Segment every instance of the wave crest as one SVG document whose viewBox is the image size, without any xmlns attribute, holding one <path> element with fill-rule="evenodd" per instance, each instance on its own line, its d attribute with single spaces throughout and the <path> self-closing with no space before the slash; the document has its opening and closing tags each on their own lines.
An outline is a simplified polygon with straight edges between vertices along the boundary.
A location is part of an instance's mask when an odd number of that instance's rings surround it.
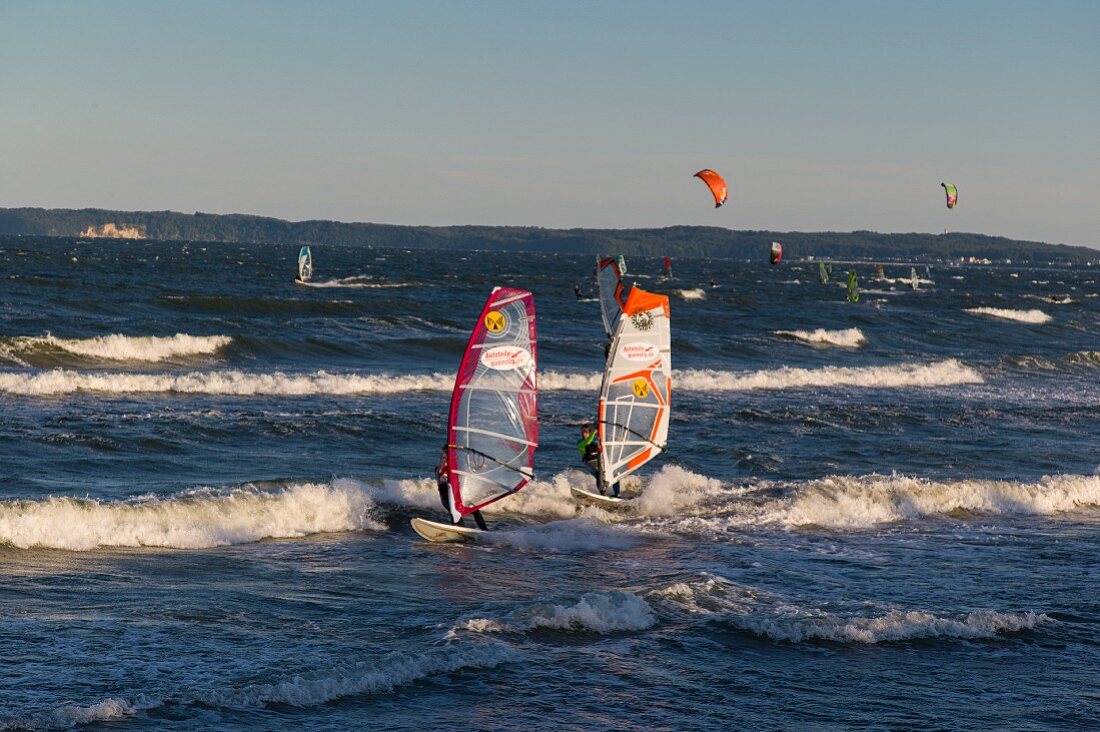
<svg viewBox="0 0 1100 732">
<path fill-rule="evenodd" d="M 511 612 L 499 619 L 485 618 L 472 618 L 461 624 L 458 628 L 480 633 L 523 633 L 539 629 L 587 632 L 602 634 L 620 631 L 644 630 L 656 624 L 657 618 L 652 609 L 644 599 L 633 593 L 621 591 L 597 591 L 583 594 L 577 602 L 566 605 L 543 603 Z"/>
<path fill-rule="evenodd" d="M 819 328 L 812 331 L 801 330 L 791 331 L 782 330 L 774 331 L 774 335 L 801 341 L 818 346 L 835 346 L 847 348 L 857 348 L 866 342 L 866 338 L 859 328 L 851 328 L 840 330 L 828 330 Z"/>
<path fill-rule="evenodd" d="M 86 552 L 101 547 L 152 547 L 193 549 L 249 543 L 268 538 L 299 537 L 317 533 L 386 528 L 370 517 L 375 505 L 367 493 L 350 485 L 297 484 L 275 492 L 264 492 L 250 487 L 219 493 L 208 490 L 195 491 L 161 499 L 113 502 L 85 498 L 55 497 L 43 500 L 0 501 L 0 542 L 22 549 L 37 547 Z"/>
<path fill-rule="evenodd" d="M 1052 317 L 1046 313 L 1037 309 L 1025 310 L 1020 310 L 986 307 L 979 307 L 977 308 L 967 308 L 966 312 L 979 315 L 984 315 L 1021 322 L 1033 324 L 1042 324 L 1051 321 Z"/>
</svg>

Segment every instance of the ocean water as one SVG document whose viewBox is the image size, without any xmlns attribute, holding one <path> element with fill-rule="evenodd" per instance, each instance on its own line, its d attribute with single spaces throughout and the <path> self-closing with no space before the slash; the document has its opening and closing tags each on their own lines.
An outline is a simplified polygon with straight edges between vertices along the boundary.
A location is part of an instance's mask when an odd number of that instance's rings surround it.
<svg viewBox="0 0 1100 732">
<path fill-rule="evenodd" d="M 935 266 L 920 289 L 872 280 L 874 263 L 860 264 L 864 301 L 847 305 L 840 284 L 820 285 L 813 264 L 677 260 L 675 280 L 661 282 L 658 259 L 628 259 L 639 285 L 672 295 L 674 390 L 669 452 L 625 485 L 635 501 L 616 514 L 572 502 L 569 485 L 591 485 L 574 449 L 580 425 L 593 416 L 604 345 L 597 303 L 573 298 L 575 281 L 592 291 L 591 257 L 321 248 L 312 287 L 293 284 L 296 247 L 5 238 L 0 246 L 0 726 L 12 729 L 491 729 L 510 730 L 879 729 L 1078 729 L 1097 725 L 1100 704 L 1100 270 Z M 429 545 L 411 532 L 410 517 L 442 518 L 431 472 L 445 429 L 452 378 L 472 323 L 494 284 L 533 290 L 539 327 L 541 442 L 533 485 L 487 509 L 488 541 L 466 546 Z M 909 266 L 886 266 L 887 277 L 908 277 Z"/>
</svg>

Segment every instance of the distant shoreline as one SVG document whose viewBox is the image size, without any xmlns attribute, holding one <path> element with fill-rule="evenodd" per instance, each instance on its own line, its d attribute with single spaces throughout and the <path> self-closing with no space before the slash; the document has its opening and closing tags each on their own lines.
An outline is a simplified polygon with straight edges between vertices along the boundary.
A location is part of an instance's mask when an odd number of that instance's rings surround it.
<svg viewBox="0 0 1100 732">
<path fill-rule="evenodd" d="M 188 214 L 170 211 L 118 211 L 99 209 L 0 208 L 0 236 L 80 238 L 92 237 L 108 239 L 244 243 L 296 246 L 308 244 L 417 249 L 508 251 L 584 254 L 611 252 L 639 256 L 706 257 L 718 259 L 750 259 L 764 255 L 773 240 L 783 242 L 788 259 L 825 258 L 835 259 L 932 262 L 974 257 L 1000 263 L 1029 263 L 1100 264 L 1100 250 L 1079 246 L 1027 241 L 962 232 L 948 234 L 855 232 L 786 232 L 743 230 L 698 226 L 627 229 L 555 229 L 509 226 L 408 226 L 323 220 L 292 222 L 274 218 L 239 214 Z"/>
</svg>

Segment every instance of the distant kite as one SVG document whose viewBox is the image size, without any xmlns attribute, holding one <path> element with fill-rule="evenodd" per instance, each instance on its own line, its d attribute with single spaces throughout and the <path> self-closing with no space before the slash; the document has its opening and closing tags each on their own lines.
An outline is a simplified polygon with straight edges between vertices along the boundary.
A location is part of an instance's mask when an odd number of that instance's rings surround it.
<svg viewBox="0 0 1100 732">
<path fill-rule="evenodd" d="M 952 209 L 956 207 L 958 198 L 957 189 L 954 184 L 941 183 L 941 185 L 944 189 L 946 194 L 946 205 L 948 209 Z"/>
<path fill-rule="evenodd" d="M 709 169 L 703 169 L 693 175 L 700 178 L 709 188 L 714 198 L 716 208 L 721 206 L 727 199 L 727 185 L 721 175 L 714 171 Z"/>
</svg>

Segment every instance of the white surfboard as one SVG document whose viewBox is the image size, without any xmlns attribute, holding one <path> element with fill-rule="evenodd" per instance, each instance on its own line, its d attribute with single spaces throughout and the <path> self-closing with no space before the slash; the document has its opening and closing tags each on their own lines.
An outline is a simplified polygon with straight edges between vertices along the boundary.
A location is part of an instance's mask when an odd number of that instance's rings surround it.
<svg viewBox="0 0 1100 732">
<path fill-rule="evenodd" d="M 574 498 L 594 505 L 598 505 L 604 508 L 622 508 L 631 500 L 607 495 L 602 495 L 571 486 L 570 490 Z"/>
<path fill-rule="evenodd" d="M 460 542 L 472 540 L 479 534 L 483 533 L 482 530 L 435 522 L 419 518 L 413 518 L 411 522 L 412 528 L 423 538 L 432 542 Z"/>
</svg>

